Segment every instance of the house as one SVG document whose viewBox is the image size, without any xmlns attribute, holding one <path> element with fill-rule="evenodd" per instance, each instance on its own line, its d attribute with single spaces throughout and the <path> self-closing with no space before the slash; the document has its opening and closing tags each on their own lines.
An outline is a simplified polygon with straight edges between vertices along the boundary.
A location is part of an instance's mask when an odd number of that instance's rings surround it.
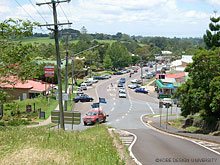
<svg viewBox="0 0 220 165">
<path fill-rule="evenodd" d="M 20 80 L 15 79 L 17 78 L 11 77 L 6 79 L 9 82 L 4 82 L 0 83 L 0 87 L 4 89 L 10 96 L 7 100 L 24 100 L 29 98 L 33 98 L 41 94 L 45 95 L 47 91 L 49 91 L 51 88 L 51 84 L 46 83 L 41 81 L 27 80 L 23 82 Z"/>
<path fill-rule="evenodd" d="M 171 97 L 171 96 L 177 88 L 187 81 L 188 77 L 188 73 L 184 72 L 180 72 L 182 73 L 172 74 L 157 74 L 156 77 L 156 82 L 155 86 L 156 90 L 158 93 L 158 98 L 167 98 Z"/>
<path fill-rule="evenodd" d="M 183 55 L 181 59 L 179 60 L 173 61 L 171 64 L 171 70 L 182 71 L 184 71 L 187 65 L 188 64 L 193 62 L 192 56 L 193 57 L 192 55 Z"/>
</svg>

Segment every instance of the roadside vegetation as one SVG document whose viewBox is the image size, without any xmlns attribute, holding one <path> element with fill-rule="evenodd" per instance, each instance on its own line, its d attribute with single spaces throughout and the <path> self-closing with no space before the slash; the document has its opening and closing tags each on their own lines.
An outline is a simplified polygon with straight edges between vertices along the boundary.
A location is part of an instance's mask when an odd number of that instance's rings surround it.
<svg viewBox="0 0 220 165">
<path fill-rule="evenodd" d="M 0 149 L 0 164 L 14 164 L 12 163 L 21 164 L 74 164 L 78 165 L 85 164 L 101 164 L 110 165 L 114 164 L 117 165 L 124 164 L 124 160 L 120 160 L 120 157 L 115 146 L 114 145 L 112 137 L 109 134 L 106 127 L 103 125 L 98 125 L 83 131 L 74 131 L 51 130 L 47 128 L 31 128 L 27 129 L 10 127 L 12 128 L 0 129 Z"/>
<path fill-rule="evenodd" d="M 58 102 L 53 95 L 53 98 L 51 95 L 49 98 L 49 105 L 48 102 L 48 98 L 45 97 L 41 95 L 37 98 L 32 99 L 28 99 L 21 101 L 17 101 L 9 102 L 4 104 L 4 115 L 3 117 L 0 125 L 5 126 L 16 126 L 23 125 L 36 124 L 40 121 L 38 120 L 43 120 L 47 119 L 50 115 L 52 110 L 53 110 L 57 107 L 58 103 Z M 39 119 L 39 116 L 40 108 L 42 112 L 45 112 L 45 119 L 43 118 Z M 27 112 L 26 110 L 26 106 L 28 105 L 31 105 L 31 112 Z M 34 108 L 34 103 L 35 105 L 35 111 Z"/>
</svg>

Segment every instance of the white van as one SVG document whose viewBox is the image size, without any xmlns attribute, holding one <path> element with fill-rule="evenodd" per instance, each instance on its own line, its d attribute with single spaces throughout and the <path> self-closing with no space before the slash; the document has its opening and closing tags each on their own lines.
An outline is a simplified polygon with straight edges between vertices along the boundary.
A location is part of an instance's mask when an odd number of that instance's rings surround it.
<svg viewBox="0 0 220 165">
<path fill-rule="evenodd" d="M 87 84 L 86 83 L 82 83 L 80 86 L 82 90 L 87 90 Z"/>
</svg>

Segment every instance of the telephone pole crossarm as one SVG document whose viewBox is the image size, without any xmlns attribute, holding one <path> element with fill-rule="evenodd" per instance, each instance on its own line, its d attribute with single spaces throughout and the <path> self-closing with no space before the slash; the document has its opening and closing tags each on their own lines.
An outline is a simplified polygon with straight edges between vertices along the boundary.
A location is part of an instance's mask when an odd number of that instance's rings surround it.
<svg viewBox="0 0 220 165">
<path fill-rule="evenodd" d="M 58 1 L 51 0 L 51 2 L 37 3 L 35 4 L 39 6 L 43 5 L 47 5 L 55 3 L 59 3 L 68 2 L 68 3 L 72 0 L 60 0 L 62 1 L 58 0 Z"/>
</svg>

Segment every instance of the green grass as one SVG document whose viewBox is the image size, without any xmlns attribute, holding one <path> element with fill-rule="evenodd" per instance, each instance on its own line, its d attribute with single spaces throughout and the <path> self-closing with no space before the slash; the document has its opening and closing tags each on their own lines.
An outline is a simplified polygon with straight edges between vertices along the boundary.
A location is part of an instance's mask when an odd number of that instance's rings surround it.
<svg viewBox="0 0 220 165">
<path fill-rule="evenodd" d="M 200 129 L 199 127 L 191 126 L 189 127 L 187 127 L 186 130 L 190 132 L 193 132 Z"/>
<path fill-rule="evenodd" d="M 91 165 L 95 164 L 100 165 L 104 164 L 107 165 L 117 165 L 123 164 L 124 161 L 120 159 L 119 153 L 114 145 L 113 140 L 104 125 L 98 125 L 94 127 L 83 131 L 66 131 L 58 130 L 50 130 L 44 127 L 38 128 L 31 128 L 27 129 L 21 128 L 12 128 L 14 127 L 4 128 L 0 129 L 0 164 L 12 164 L 16 162 L 16 164 L 47 164 L 51 165 L 55 164 L 84 165 Z"/>
<path fill-rule="evenodd" d="M 28 99 L 21 101 L 15 101 L 15 105 L 16 103 L 17 105 L 16 111 L 19 111 L 20 113 L 20 117 L 27 115 L 27 114 L 23 113 L 26 111 L 26 105 L 31 105 L 32 107 L 32 113 L 34 110 L 34 102 L 35 104 L 35 110 L 41 108 L 41 111 L 44 111 L 46 116 L 46 120 L 50 115 L 51 111 L 55 109 L 57 107 L 58 103 L 58 102 L 54 97 L 50 97 L 49 101 L 49 105 L 48 103 L 48 99 L 42 96 L 39 97 L 34 99 Z M 14 109 L 16 108 L 9 109 L 8 106 L 9 105 L 13 104 L 11 103 L 10 103 L 3 108 L 7 109 L 4 111 L 5 113 L 4 117 L 7 116 L 10 118 L 11 117 L 15 117 L 16 115 L 15 116 L 11 116 L 11 112 L 16 110 Z"/>
<path fill-rule="evenodd" d="M 42 43 L 46 44 L 50 44 L 48 43 L 54 44 L 55 40 L 54 42 L 54 39 L 51 39 L 47 37 L 31 37 L 27 38 L 24 38 L 20 40 L 24 43 L 41 43 L 44 44 Z"/>
</svg>

